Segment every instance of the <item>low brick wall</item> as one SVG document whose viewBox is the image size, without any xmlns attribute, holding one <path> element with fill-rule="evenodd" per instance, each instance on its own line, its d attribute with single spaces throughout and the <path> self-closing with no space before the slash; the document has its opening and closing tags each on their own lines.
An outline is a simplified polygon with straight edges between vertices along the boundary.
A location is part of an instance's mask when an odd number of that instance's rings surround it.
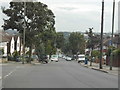
<svg viewBox="0 0 120 90">
<path fill-rule="evenodd" d="M 8 61 L 8 59 L 6 58 L 0 58 L 0 63 L 7 63 Z"/>
<path fill-rule="evenodd" d="M 112 66 L 116 67 L 120 67 L 120 55 L 117 55 L 113 56 Z M 107 57 L 106 60 L 106 65 L 110 65 L 110 57 Z"/>
<path fill-rule="evenodd" d="M 120 67 L 120 55 L 116 55 L 114 56 L 113 57 L 113 64 L 112 62 L 113 66 L 118 67 Z"/>
<path fill-rule="evenodd" d="M 95 62 L 96 63 L 100 63 L 100 59 L 96 59 Z M 102 59 L 102 64 L 105 64 L 106 63 L 104 59 Z"/>
</svg>

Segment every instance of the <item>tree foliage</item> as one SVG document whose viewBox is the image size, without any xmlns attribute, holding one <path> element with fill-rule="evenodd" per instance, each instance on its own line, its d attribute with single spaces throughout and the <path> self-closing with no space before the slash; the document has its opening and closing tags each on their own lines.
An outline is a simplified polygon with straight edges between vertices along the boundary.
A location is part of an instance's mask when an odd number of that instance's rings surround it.
<svg viewBox="0 0 120 90">
<path fill-rule="evenodd" d="M 87 48 L 91 48 L 93 50 L 95 46 L 96 44 L 97 46 L 100 42 L 100 36 L 99 35 L 95 35 L 92 30 L 93 30 L 93 28 L 89 28 L 89 32 L 86 31 L 88 35 L 89 39 L 88 37 L 87 46 Z"/>
<path fill-rule="evenodd" d="M 113 52 L 113 55 L 119 56 L 120 54 L 120 48 L 117 48 L 119 49 L 115 49 Z"/>
<path fill-rule="evenodd" d="M 4 49 L 2 48 L 0 48 L 0 55 L 3 55 L 4 53 Z"/>
<path fill-rule="evenodd" d="M 70 45 L 67 41 L 67 43 L 64 42 L 62 49 L 62 52 L 65 54 L 70 54 L 71 48 L 70 50 Z"/>
<path fill-rule="evenodd" d="M 37 34 L 49 29 L 53 27 L 54 27 L 55 22 L 54 20 L 54 16 L 53 12 L 49 9 L 48 10 L 47 5 L 40 2 L 26 2 L 26 7 L 24 7 L 24 2 L 10 2 L 10 6 L 9 9 L 7 9 L 3 8 L 3 13 L 7 15 L 9 18 L 5 20 L 4 18 L 4 24 L 3 26 L 4 30 L 11 29 L 15 30 L 15 29 L 21 33 L 22 36 L 23 34 L 22 35 L 24 28 L 25 27 L 26 27 L 26 41 L 28 46 L 35 41 L 34 40 L 33 38 L 34 38 L 36 34 L 37 36 Z M 25 20 L 25 24 L 26 26 L 24 26 L 24 22 Z M 24 12 L 24 8 L 25 10 L 27 12 Z M 25 13 L 25 17 L 24 15 Z"/>
<path fill-rule="evenodd" d="M 85 42 L 84 37 L 81 33 L 77 32 L 74 32 L 70 34 L 69 40 L 70 48 L 72 52 L 72 54 L 82 53 L 82 55 L 85 51 L 84 52 L 85 48 Z"/>
<path fill-rule="evenodd" d="M 58 32 L 56 35 L 56 46 L 58 49 L 62 49 L 63 48 L 65 39 L 63 33 L 62 32 Z"/>
<path fill-rule="evenodd" d="M 55 21 L 54 19 L 55 17 L 53 13 L 50 9 L 49 10 L 47 5 L 40 2 L 10 2 L 10 7 L 8 9 L 2 8 L 3 13 L 9 17 L 10 18 L 4 19 L 4 25 L 1 27 L 3 27 L 5 31 L 6 30 L 10 29 L 19 31 L 19 33 L 21 33 L 22 38 L 23 36 L 23 31 L 25 27 L 25 40 L 26 46 L 30 47 L 30 51 L 32 50 L 32 46 L 36 45 L 34 44 L 41 42 L 39 43 L 44 43 L 47 38 L 54 38 L 49 34 L 53 34 L 55 31 L 54 27 Z M 39 39 L 38 38 L 39 35 L 42 35 L 44 37 L 45 37 L 46 34 L 47 36 L 45 40 L 42 39 L 44 38 Z M 44 46 L 46 44 L 45 42 Z M 24 6 L 25 4 L 25 8 Z M 41 34 L 45 34 L 43 35 Z M 31 52 L 30 53 L 31 55 Z"/>
<path fill-rule="evenodd" d="M 91 52 L 91 56 L 94 57 L 99 57 L 100 55 L 100 51 L 96 50 L 94 50 Z"/>
<path fill-rule="evenodd" d="M 109 46 L 107 51 L 106 54 L 107 56 L 111 56 L 111 52 L 112 54 L 115 49 L 116 51 L 116 48 L 112 46 Z"/>
</svg>

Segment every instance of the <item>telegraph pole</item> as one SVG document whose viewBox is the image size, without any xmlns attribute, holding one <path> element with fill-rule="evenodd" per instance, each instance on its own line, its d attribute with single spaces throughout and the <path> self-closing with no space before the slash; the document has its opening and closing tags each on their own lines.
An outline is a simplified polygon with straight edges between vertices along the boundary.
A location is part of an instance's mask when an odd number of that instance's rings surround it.
<svg viewBox="0 0 120 90">
<path fill-rule="evenodd" d="M 112 41 L 111 46 L 113 46 L 113 39 L 114 29 L 114 22 L 115 10 L 115 0 L 113 0 L 113 9 L 112 22 L 112 30 L 111 43 Z M 111 55 L 110 62 L 110 70 L 112 70 L 112 66 L 113 56 L 113 52 L 112 54 L 113 50 L 113 47 L 111 49 L 111 53 L 110 57 Z"/>
<path fill-rule="evenodd" d="M 25 58 L 25 37 L 26 25 L 25 21 L 26 9 L 26 2 L 24 2 L 24 25 L 23 38 L 23 57 L 22 64 L 24 64 Z"/>
<path fill-rule="evenodd" d="M 99 68 L 102 69 L 102 62 L 103 50 L 103 31 L 104 19 L 104 0 L 102 0 L 102 10 L 101 23 L 101 37 L 100 50 L 100 63 Z"/>
</svg>

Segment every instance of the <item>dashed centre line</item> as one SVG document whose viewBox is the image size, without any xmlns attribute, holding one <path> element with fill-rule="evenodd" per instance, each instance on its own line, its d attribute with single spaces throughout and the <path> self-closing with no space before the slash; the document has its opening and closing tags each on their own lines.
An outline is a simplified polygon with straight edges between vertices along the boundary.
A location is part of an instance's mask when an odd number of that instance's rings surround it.
<svg viewBox="0 0 120 90">
<path fill-rule="evenodd" d="M 21 68 L 21 66 L 17 66 L 16 68 L 3 77 L 0 77 L 0 80 L 3 79 L 7 78 L 9 76 L 13 74 L 11 73 L 13 73 L 19 68 Z"/>
</svg>

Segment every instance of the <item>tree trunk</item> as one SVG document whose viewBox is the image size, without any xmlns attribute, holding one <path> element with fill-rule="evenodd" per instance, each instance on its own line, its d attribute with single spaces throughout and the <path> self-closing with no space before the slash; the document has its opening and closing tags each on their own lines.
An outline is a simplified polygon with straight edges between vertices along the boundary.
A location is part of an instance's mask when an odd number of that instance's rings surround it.
<svg viewBox="0 0 120 90">
<path fill-rule="evenodd" d="M 92 57 L 90 60 L 90 66 L 92 66 Z"/>
<path fill-rule="evenodd" d="M 32 53 L 32 43 L 29 48 L 30 48 L 29 53 L 29 58 L 28 63 L 31 63 L 31 59 Z"/>
</svg>

